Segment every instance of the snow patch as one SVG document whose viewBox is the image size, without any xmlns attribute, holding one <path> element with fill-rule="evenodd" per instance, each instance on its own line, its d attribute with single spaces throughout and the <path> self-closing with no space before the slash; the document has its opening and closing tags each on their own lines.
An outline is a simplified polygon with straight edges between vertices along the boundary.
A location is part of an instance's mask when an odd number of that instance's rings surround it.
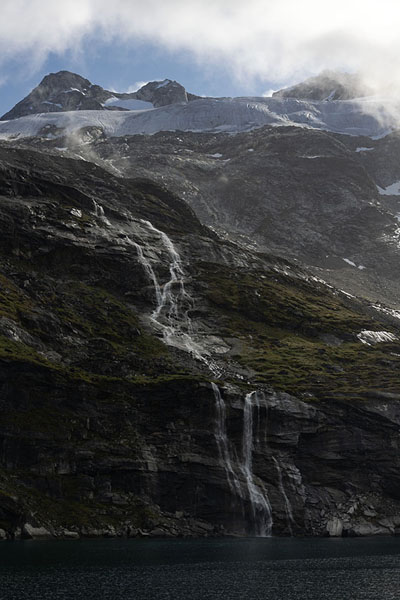
<svg viewBox="0 0 400 600">
<path fill-rule="evenodd" d="M 356 336 L 363 344 L 370 345 L 378 343 L 391 342 L 397 341 L 398 337 L 392 333 L 384 331 L 377 331 L 363 330 Z"/>
<path fill-rule="evenodd" d="M 380 195 L 393 195 L 400 196 L 400 181 L 397 181 L 390 185 L 385 188 L 381 188 L 381 187 L 377 185 L 377 188 Z"/>
<path fill-rule="evenodd" d="M 120 99 L 113 97 L 106 101 L 103 105 L 104 107 L 108 107 L 112 106 L 128 110 L 137 111 L 150 110 L 154 108 L 153 104 L 149 102 L 144 101 L 135 99 Z"/>
<path fill-rule="evenodd" d="M 164 87 L 173 82 L 170 81 L 172 80 L 166 79 L 165 80 L 159 83 L 156 87 L 156 89 L 159 89 Z"/>
<path fill-rule="evenodd" d="M 343 258 L 342 260 L 348 264 L 354 267 L 358 267 L 357 266 L 354 262 L 347 258 Z"/>
<path fill-rule="evenodd" d="M 62 109 L 64 107 L 60 104 L 49 101 L 43 101 L 42 104 L 44 104 L 53 105 L 58 107 Z"/>
<path fill-rule="evenodd" d="M 356 152 L 364 152 L 371 151 L 375 149 L 374 147 L 357 147 L 355 151 Z"/>
<path fill-rule="evenodd" d="M 383 306 L 379 304 L 375 304 L 371 305 L 371 307 L 380 312 L 382 312 L 395 318 L 400 320 L 400 311 L 393 309 L 388 308 Z"/>
</svg>

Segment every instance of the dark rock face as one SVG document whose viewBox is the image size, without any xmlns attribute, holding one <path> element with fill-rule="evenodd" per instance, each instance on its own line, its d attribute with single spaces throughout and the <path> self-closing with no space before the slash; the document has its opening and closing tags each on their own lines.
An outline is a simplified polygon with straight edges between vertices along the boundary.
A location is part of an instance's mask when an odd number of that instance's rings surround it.
<svg viewBox="0 0 400 600">
<path fill-rule="evenodd" d="M 221 238 L 201 224 L 190 207 L 164 187 L 152 181 L 116 177 L 92 162 L 64 158 L 42 146 L 40 151 L 5 143 L 0 149 L 0 447 L 0 539 L 11 537 L 150 535 L 159 536 L 241 534 L 270 529 L 274 534 L 353 535 L 394 532 L 400 523 L 398 445 L 399 323 L 361 301 L 331 288 L 291 262 Z M 360 331 L 385 331 L 390 334 L 382 344 L 361 344 Z"/>
<path fill-rule="evenodd" d="M 352 74 L 334 72 L 328 70 L 315 77 L 312 77 L 296 85 L 278 91 L 273 94 L 274 97 L 283 98 L 295 98 L 304 100 L 319 101 L 326 100 L 330 101 L 339 100 L 348 100 L 365 96 L 371 95 L 372 91 L 366 86 L 358 75 Z"/>
</svg>

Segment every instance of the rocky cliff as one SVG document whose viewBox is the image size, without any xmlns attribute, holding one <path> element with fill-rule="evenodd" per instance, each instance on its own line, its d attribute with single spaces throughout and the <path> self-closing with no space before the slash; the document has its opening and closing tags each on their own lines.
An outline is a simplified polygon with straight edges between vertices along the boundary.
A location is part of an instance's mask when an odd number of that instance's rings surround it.
<svg viewBox="0 0 400 600">
<path fill-rule="evenodd" d="M 37 140 L 34 148 L 6 142 L 0 148 L 0 466 L 0 537 L 123 535 L 313 534 L 350 535 L 394 533 L 400 524 L 399 435 L 399 323 L 394 311 L 338 290 L 300 265 L 221 236 L 201 223 L 189 205 L 159 183 L 146 178 L 120 177 L 102 168 L 98 152 L 93 162 L 68 158 Z M 372 183 L 365 182 L 365 190 L 373 202 Z"/>
</svg>

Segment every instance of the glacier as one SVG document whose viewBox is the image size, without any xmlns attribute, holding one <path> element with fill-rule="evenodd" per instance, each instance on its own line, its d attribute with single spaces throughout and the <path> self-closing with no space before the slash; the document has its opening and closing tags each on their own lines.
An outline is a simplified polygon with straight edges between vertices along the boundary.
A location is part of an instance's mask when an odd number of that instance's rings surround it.
<svg viewBox="0 0 400 600">
<path fill-rule="evenodd" d="M 376 139 L 384 136 L 400 127 L 400 102 L 371 97 L 345 101 L 306 101 L 293 98 L 258 98 L 241 97 L 214 99 L 204 98 L 185 103 L 172 104 L 154 109 L 150 103 L 141 103 L 141 110 L 109 111 L 92 110 L 36 114 L 0 122 L 0 139 L 9 139 L 29 137 L 40 135 L 44 137 L 59 137 L 72 134 L 85 127 L 100 127 L 108 138 L 139 134 L 154 134 L 161 131 L 221 132 L 236 133 L 247 131 L 267 125 L 276 126 L 298 126 L 357 136 L 366 136 Z"/>
</svg>

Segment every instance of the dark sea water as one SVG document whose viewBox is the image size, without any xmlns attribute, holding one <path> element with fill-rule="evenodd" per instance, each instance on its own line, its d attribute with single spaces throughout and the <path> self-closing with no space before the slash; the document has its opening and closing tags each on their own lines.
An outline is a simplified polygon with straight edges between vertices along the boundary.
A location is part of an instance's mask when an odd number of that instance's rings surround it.
<svg viewBox="0 0 400 600">
<path fill-rule="evenodd" d="M 103 600 L 195 600 L 202 599 L 245 600 L 340 600 L 349 599 L 400 600 L 400 538 L 332 539 L 246 539 L 191 540 L 105 540 L 56 542 L 46 541 L 0 542 L 0 600 L 55 600 L 63 599 Z"/>
</svg>

